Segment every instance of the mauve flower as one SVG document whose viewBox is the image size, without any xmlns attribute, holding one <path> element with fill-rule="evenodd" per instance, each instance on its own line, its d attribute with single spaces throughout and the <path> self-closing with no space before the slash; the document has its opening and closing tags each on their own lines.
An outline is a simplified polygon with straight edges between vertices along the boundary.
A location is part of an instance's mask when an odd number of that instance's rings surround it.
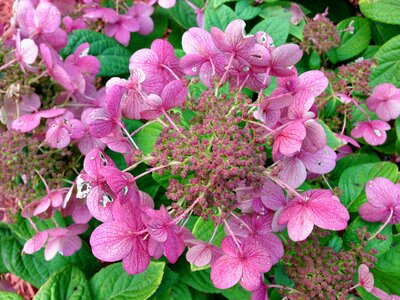
<svg viewBox="0 0 400 300">
<path fill-rule="evenodd" d="M 255 118 L 259 120 L 269 127 L 273 127 L 277 124 L 280 119 L 281 115 L 281 110 L 287 107 L 293 102 L 294 98 L 291 93 L 282 94 L 278 94 L 272 92 L 270 96 L 263 98 L 259 106 L 259 110 L 254 113 Z"/>
<path fill-rule="evenodd" d="M 157 118 L 169 110 L 173 108 L 178 107 L 185 102 L 188 92 L 186 87 L 181 80 L 177 80 L 171 82 L 166 85 L 161 94 L 161 97 L 154 94 L 150 94 L 147 98 L 146 103 L 147 107 L 141 111 L 140 116 L 144 119 L 149 120 Z"/>
<path fill-rule="evenodd" d="M 72 19 L 71 17 L 67 16 L 66 15 L 63 19 L 63 22 L 66 33 L 70 34 L 69 33 L 75 30 L 81 29 L 85 29 L 87 27 L 86 24 L 82 18 Z"/>
<path fill-rule="evenodd" d="M 63 115 L 47 121 L 48 129 L 46 132 L 45 140 L 48 145 L 54 148 L 61 149 L 67 147 L 70 143 L 72 139 L 81 139 L 84 135 L 84 127 L 80 120 L 74 119 L 73 113 L 67 110 Z"/>
<path fill-rule="evenodd" d="M 150 262 L 150 256 L 148 252 L 148 240 L 145 239 L 146 232 L 146 228 L 141 218 L 141 209 L 133 204 L 133 202 L 129 201 L 124 204 L 116 202 L 112 210 L 113 219 L 97 227 L 93 232 L 90 238 L 90 242 L 94 256 L 103 261 L 111 262 L 118 261 L 122 259 L 123 267 L 128 274 L 138 274 L 144 271 L 148 266 Z"/>
<path fill-rule="evenodd" d="M 24 115 L 13 121 L 12 125 L 12 129 L 19 131 L 22 133 L 26 133 L 33 130 L 34 129 L 40 125 L 40 121 L 42 117 L 47 119 L 56 117 L 61 115 L 65 112 L 65 108 L 52 108 L 54 109 L 50 109 L 41 111 L 34 112 L 36 113 L 28 114 Z"/>
<path fill-rule="evenodd" d="M 278 218 L 278 224 L 288 224 L 288 233 L 290 238 L 294 241 L 301 241 L 306 239 L 312 232 L 314 225 L 324 229 L 334 230 L 336 231 L 345 229 L 350 216 L 346 208 L 342 205 L 337 197 L 333 195 L 331 191 L 327 190 L 309 190 L 301 195 L 301 197 L 297 196 L 283 209 Z"/>
<path fill-rule="evenodd" d="M 303 141 L 306 136 L 306 130 L 304 124 L 300 121 L 294 121 L 275 134 L 275 140 L 273 144 L 273 156 L 276 157 L 280 153 L 285 156 L 292 156 L 301 149 Z"/>
<path fill-rule="evenodd" d="M 368 202 L 360 206 L 359 211 L 361 218 L 370 222 L 386 222 L 391 215 L 390 224 L 396 224 L 400 222 L 400 184 L 395 184 L 386 178 L 378 177 L 368 182 L 366 186 L 366 195 Z"/>
<path fill-rule="evenodd" d="M 38 43 L 45 43 L 51 45 L 54 49 L 59 50 L 67 45 L 67 35 L 65 31 L 59 28 L 61 23 L 61 15 L 57 7 L 50 3 L 46 2 L 42 2 L 35 8 L 29 5 L 22 6 L 22 9 L 17 8 L 17 20 L 21 30 L 21 34 L 25 37 L 30 37 Z"/>
<path fill-rule="evenodd" d="M 259 66 L 264 66 L 270 58 L 268 50 L 262 46 L 256 43 L 256 41 L 253 35 L 245 36 L 244 33 L 245 21 L 238 19 L 229 23 L 224 32 L 213 26 L 210 31 L 212 39 L 217 48 L 226 53 L 229 58 L 230 63 L 228 62 L 229 67 L 231 67 L 233 59 L 237 60 L 241 63 L 248 66 L 252 65 Z"/>
<path fill-rule="evenodd" d="M 107 95 L 106 103 L 106 107 L 96 109 L 90 112 L 87 118 L 87 120 L 89 127 L 89 131 L 92 136 L 98 138 L 104 137 L 110 134 L 118 131 L 122 124 L 121 119 L 122 115 L 121 114 L 120 104 L 124 91 L 124 89 L 119 86 L 114 86 L 108 90 Z"/>
<path fill-rule="evenodd" d="M 32 254 L 38 251 L 43 247 L 46 242 L 48 237 L 48 233 L 47 230 L 42 232 L 37 232 L 31 239 L 27 240 L 23 248 L 22 253 Z"/>
<path fill-rule="evenodd" d="M 373 275 L 369 270 L 368 266 L 364 264 L 361 264 L 358 269 L 358 285 L 363 287 L 369 292 L 371 292 L 374 287 L 374 279 Z"/>
<path fill-rule="evenodd" d="M 203 267 L 209 264 L 212 266 L 219 257 L 223 254 L 221 250 L 217 247 L 211 244 L 198 240 L 189 240 L 191 245 L 186 253 L 186 257 L 187 261 L 193 264 L 198 267 Z"/>
<path fill-rule="evenodd" d="M 215 46 L 210 34 L 210 33 L 200 28 L 191 28 L 182 35 L 182 46 L 186 54 L 180 61 L 181 66 L 186 75 L 193 76 L 199 75 L 200 79 L 206 86 L 210 87 L 213 76 L 222 76 L 226 61 L 224 56 L 220 50 Z"/>
<path fill-rule="evenodd" d="M 365 141 L 369 144 L 373 146 L 384 144 L 387 136 L 385 131 L 387 131 L 391 128 L 389 124 L 383 121 L 379 120 L 372 120 L 374 121 L 357 122 L 351 132 L 351 135 L 356 138 L 360 138 L 363 137 Z"/>
<path fill-rule="evenodd" d="M 154 23 L 150 16 L 152 15 L 154 11 L 154 7 L 139 2 L 130 7 L 127 14 L 133 17 L 138 23 L 139 24 L 139 28 L 138 33 L 139 33 L 143 35 L 147 35 L 151 33 L 153 31 L 154 27 Z"/>
<path fill-rule="evenodd" d="M 290 8 L 290 13 L 292 14 L 291 19 L 291 23 L 297 26 L 304 17 L 305 16 L 300 6 L 295 3 L 291 3 Z"/>
<path fill-rule="evenodd" d="M 104 29 L 104 33 L 109 36 L 115 38 L 119 42 L 125 46 L 129 45 L 130 37 L 130 33 L 139 31 L 140 26 L 138 20 L 129 15 L 117 15 L 117 19 L 113 22 L 107 22 Z"/>
<path fill-rule="evenodd" d="M 173 46 L 168 42 L 161 39 L 154 40 L 151 45 L 151 49 L 142 49 L 135 52 L 131 57 L 129 66 L 130 70 L 141 69 L 145 74 L 146 80 L 152 83 L 150 86 L 148 83 L 146 90 L 149 93 L 160 94 L 166 84 L 172 81 L 180 79 L 182 75 L 179 64 L 179 60 L 175 55 Z"/>
<path fill-rule="evenodd" d="M 38 47 L 35 42 L 31 39 L 25 39 L 21 40 L 19 32 L 17 32 L 15 42 L 16 43 L 15 48 L 15 53 L 17 61 L 20 63 L 20 66 L 23 72 L 25 72 L 25 68 L 28 67 L 35 62 L 36 59 L 38 54 Z"/>
<path fill-rule="evenodd" d="M 86 231 L 89 225 L 85 224 L 73 224 L 66 228 L 56 228 L 48 230 L 48 239 L 46 247 L 44 252 L 46 261 L 53 259 L 57 253 L 59 253 L 64 256 L 70 256 L 77 252 L 81 248 L 82 244 L 82 240 L 77 236 Z"/>
<path fill-rule="evenodd" d="M 84 173 L 78 176 L 77 181 L 77 191 L 78 189 L 77 198 L 86 198 L 86 202 L 89 210 L 93 217 L 103 222 L 109 221 L 113 219 L 111 209 L 114 204 L 117 197 L 106 183 L 106 179 L 102 176 L 100 170 L 106 166 L 115 166 L 113 160 L 106 155 L 102 150 L 95 148 L 87 154 L 84 160 Z"/>
<path fill-rule="evenodd" d="M 180 233 L 180 229 L 175 223 L 175 222 L 169 214 L 166 208 L 162 205 L 159 210 L 155 210 L 151 208 L 145 209 L 142 218 L 146 226 L 151 237 L 150 241 L 158 248 L 162 248 L 164 254 L 171 263 L 175 263 L 183 252 L 185 247 L 183 238 Z"/>
<path fill-rule="evenodd" d="M 263 272 L 267 272 L 271 267 L 271 258 L 266 252 L 264 248 L 253 239 L 245 239 L 238 237 L 236 239 L 241 245 L 237 245 L 232 236 L 227 236 L 221 241 L 221 246 L 224 253 L 214 264 L 211 269 L 211 279 L 215 287 L 222 289 L 230 288 L 239 282 L 242 287 L 250 291 L 256 290 L 261 283 L 261 276 Z"/>
<path fill-rule="evenodd" d="M 83 43 L 77 47 L 74 52 L 65 59 L 65 64 L 70 64 L 78 68 L 81 74 L 86 78 L 93 80 L 99 71 L 100 69 L 100 63 L 98 59 L 94 56 L 88 54 L 89 52 L 89 47 L 90 47 L 89 43 Z"/>
<path fill-rule="evenodd" d="M 376 112 L 377 116 L 384 121 L 388 121 L 393 119 L 397 119 L 400 115 L 400 90 L 393 85 L 389 83 L 384 83 L 375 87 L 372 94 L 366 101 L 367 106 L 369 110 Z"/>
<path fill-rule="evenodd" d="M 278 177 L 284 181 L 289 185 L 294 188 L 298 187 L 306 180 L 307 176 L 307 171 L 317 174 L 326 174 L 330 172 L 335 168 L 337 155 L 330 147 L 326 146 L 315 153 L 308 152 L 303 150 L 293 156 L 289 157 L 284 157 L 280 158 L 277 165 L 279 170 Z"/>
</svg>

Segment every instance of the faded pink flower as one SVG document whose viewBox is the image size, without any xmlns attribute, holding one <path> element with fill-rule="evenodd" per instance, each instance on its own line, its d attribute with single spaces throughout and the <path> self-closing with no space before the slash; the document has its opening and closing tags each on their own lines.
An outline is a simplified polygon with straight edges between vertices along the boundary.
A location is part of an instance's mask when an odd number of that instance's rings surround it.
<svg viewBox="0 0 400 300">
<path fill-rule="evenodd" d="M 182 46 L 186 54 L 180 61 L 181 66 L 186 75 L 193 76 L 199 75 L 201 80 L 206 86 L 210 87 L 212 78 L 217 75 L 222 76 L 226 61 L 224 56 L 220 50 L 215 46 L 210 34 L 210 33 L 200 28 L 191 28 L 182 35 Z"/>
<path fill-rule="evenodd" d="M 389 83 L 384 83 L 375 87 L 372 94 L 366 101 L 367 106 L 369 110 L 376 112 L 377 116 L 384 121 L 388 121 L 393 119 L 397 119 L 400 115 L 400 90 L 393 85 Z"/>
<path fill-rule="evenodd" d="M 275 134 L 275 140 L 273 146 L 273 156 L 276 157 L 280 153 L 285 156 L 292 156 L 301 149 L 303 141 L 306 136 L 306 129 L 304 125 L 301 121 L 294 121 Z"/>
<path fill-rule="evenodd" d="M 138 34 L 139 33 L 143 35 L 147 35 L 151 33 L 153 31 L 154 27 L 154 23 L 150 16 L 152 15 L 154 11 L 154 7 L 139 2 L 134 4 L 134 5 L 130 7 L 127 14 L 131 16 L 138 22 L 139 26 Z"/>
<path fill-rule="evenodd" d="M 40 121 L 42 117 L 47 119 L 56 117 L 61 115 L 65 112 L 65 108 L 54 108 L 48 110 L 38 111 L 34 113 L 24 115 L 13 121 L 12 126 L 13 129 L 21 132 L 22 133 L 26 133 L 33 130 L 34 129 L 40 125 Z"/>
<path fill-rule="evenodd" d="M 124 204 L 115 203 L 112 210 L 113 220 L 103 223 L 94 230 L 90 238 L 90 242 L 94 256 L 101 260 L 109 262 L 118 261 L 122 259 L 123 267 L 128 274 L 138 274 L 144 271 L 148 266 L 150 262 L 150 256 L 148 252 L 148 239 L 144 239 L 147 231 L 145 226 L 141 219 L 140 207 L 135 206 L 130 200 Z"/>
<path fill-rule="evenodd" d="M 227 236 L 221 241 L 221 246 L 224 253 L 214 264 L 211 269 L 211 279 L 215 287 L 222 289 L 230 288 L 239 282 L 242 287 L 250 291 L 253 291 L 257 289 L 261 283 L 261 274 L 270 270 L 271 266 L 271 259 L 262 246 L 252 239 L 245 239 L 238 237 L 236 239 L 241 245 L 237 245 L 232 236 Z"/>
<path fill-rule="evenodd" d="M 179 80 L 170 82 L 166 85 L 161 94 L 161 97 L 154 94 L 150 94 L 147 98 L 146 102 L 147 108 L 141 111 L 140 116 L 144 119 L 149 120 L 154 119 L 160 116 L 169 110 L 173 108 L 178 107 L 185 102 L 187 95 L 187 89 L 183 82 Z"/>
<path fill-rule="evenodd" d="M 291 19 L 291 23 L 297 26 L 304 17 L 305 16 L 300 6 L 295 3 L 291 3 L 290 8 L 290 13 L 292 14 Z"/>
<path fill-rule="evenodd" d="M 379 120 L 374 120 L 372 121 L 358 122 L 353 126 L 356 126 L 352 129 L 351 134 L 354 138 L 359 138 L 363 137 L 365 141 L 369 144 L 373 146 L 381 145 L 385 143 L 387 135 L 385 131 L 387 131 L 391 128 L 389 124 L 383 121 Z"/>
<path fill-rule="evenodd" d="M 288 233 L 290 238 L 294 241 L 301 241 L 306 239 L 311 233 L 315 225 L 321 228 L 336 231 L 345 229 L 350 216 L 346 208 L 342 205 L 337 197 L 333 195 L 330 190 L 309 190 L 301 195 L 301 197 L 297 196 L 283 209 L 278 218 L 278 224 L 288 224 Z"/>
<path fill-rule="evenodd" d="M 358 269 L 358 285 L 363 287 L 369 292 L 371 292 L 374 287 L 374 279 L 373 275 L 369 270 L 368 266 L 364 264 L 361 264 Z"/>
<path fill-rule="evenodd" d="M 390 223 L 395 224 L 400 223 L 400 184 L 395 184 L 386 178 L 378 177 L 368 182 L 366 186 L 366 194 L 368 202 L 360 206 L 359 211 L 361 218 L 370 222 L 386 222 L 390 216 Z"/>
</svg>

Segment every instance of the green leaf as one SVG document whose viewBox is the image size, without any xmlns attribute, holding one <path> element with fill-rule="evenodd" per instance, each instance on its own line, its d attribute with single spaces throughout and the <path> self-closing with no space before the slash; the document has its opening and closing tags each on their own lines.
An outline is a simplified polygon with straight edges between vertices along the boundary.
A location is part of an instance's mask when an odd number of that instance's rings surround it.
<svg viewBox="0 0 400 300">
<path fill-rule="evenodd" d="M 378 262 L 372 270 L 374 277 L 380 281 L 382 285 L 386 287 L 385 289 L 388 293 L 398 295 L 400 294 L 400 285 L 398 284 L 400 281 L 400 272 L 399 274 L 400 266 L 400 246 L 399 244 L 393 247 L 382 256 L 378 258 Z"/>
<path fill-rule="evenodd" d="M 372 38 L 376 45 L 381 45 L 383 44 L 400 33 L 400 26 L 398 25 L 385 24 L 380 22 L 375 21 L 373 22 L 372 31 Z"/>
<path fill-rule="evenodd" d="M 341 141 L 336 137 L 334 133 L 322 120 L 318 119 L 318 123 L 322 126 L 325 132 L 326 137 L 328 146 L 335 150 L 341 145 Z"/>
<path fill-rule="evenodd" d="M 247 0 L 242 0 L 238 2 L 237 1 L 235 8 L 235 12 L 240 19 L 245 20 L 249 20 L 254 18 L 261 12 L 261 8 L 252 6 Z"/>
<path fill-rule="evenodd" d="M 282 16 L 284 17 L 272 17 L 262 21 L 253 27 L 250 33 L 254 34 L 259 31 L 263 31 L 272 37 L 273 41 L 276 46 L 279 46 L 285 43 L 287 38 L 289 34 L 289 29 L 290 17 Z"/>
<path fill-rule="evenodd" d="M 303 33 L 304 31 L 304 27 L 306 23 L 304 19 L 302 19 L 300 23 L 297 25 L 295 25 L 290 22 L 289 27 L 289 33 L 293 36 L 301 41 L 303 41 L 304 37 Z"/>
<path fill-rule="evenodd" d="M 396 0 L 359 0 L 358 4 L 362 13 L 366 16 L 373 20 L 378 21 L 385 23 L 392 24 L 400 24 L 400 2 Z"/>
<path fill-rule="evenodd" d="M 356 199 L 365 189 L 366 183 L 371 180 L 377 177 L 384 177 L 390 180 L 395 181 L 397 178 L 397 167 L 395 164 L 388 162 L 380 162 L 374 163 L 362 164 L 349 168 L 344 171 L 340 177 L 338 186 L 344 192 L 340 197 L 341 202 L 351 211 L 357 211 L 359 207 L 365 200 L 361 202 L 358 201 L 357 205 L 353 205 Z"/>
<path fill-rule="evenodd" d="M 91 30 L 75 30 L 68 36 L 68 45 L 60 51 L 61 56 L 66 57 L 75 51 L 76 48 L 83 43 L 88 42 L 90 45 L 89 54 L 95 56 L 100 62 L 101 66 L 98 76 L 105 76 L 109 77 L 121 75 L 129 73 L 129 60 L 131 55 L 130 51 L 116 41 L 116 40 L 105 35 Z"/>
<path fill-rule="evenodd" d="M 133 137 L 135 142 L 143 153 L 145 156 L 153 152 L 154 146 L 156 142 L 159 137 L 163 127 L 159 122 L 155 122 L 145 126 L 137 133 Z M 125 120 L 128 131 L 132 133 L 132 132 L 137 129 L 144 124 L 137 120 Z"/>
<path fill-rule="evenodd" d="M 358 17 L 353 17 L 342 21 L 337 25 L 337 29 L 341 38 L 341 43 L 339 47 L 330 51 L 334 51 L 338 62 L 349 59 L 356 56 L 364 51 L 368 47 L 371 37 L 371 29 L 369 20 Z M 354 33 L 350 33 L 347 29 L 351 22 L 354 29 Z"/>
<path fill-rule="evenodd" d="M 122 263 L 116 263 L 104 268 L 93 276 L 89 283 L 92 291 L 93 299 L 106 300 L 112 299 L 117 300 L 121 299 L 122 300 L 130 299 L 141 300 L 147 299 L 156 291 L 160 284 L 163 276 L 165 264 L 164 262 L 151 262 L 148 268 L 143 273 L 136 275 L 128 275 L 122 267 Z"/>
<path fill-rule="evenodd" d="M 180 300 L 182 299 L 187 300 L 191 300 L 192 298 L 189 287 L 184 283 L 182 281 L 178 281 L 177 283 L 162 293 L 153 298 L 153 297 L 150 299 L 159 300 Z"/>
<path fill-rule="evenodd" d="M 210 269 L 200 270 L 195 272 L 191 272 L 188 270 L 190 269 L 185 267 L 184 272 L 180 272 L 181 276 L 181 280 L 191 287 L 195 289 L 204 293 L 218 293 L 223 292 L 219 289 L 215 288 L 210 278 Z"/>
<path fill-rule="evenodd" d="M 208 5 L 211 9 L 215 9 L 222 5 L 223 4 L 229 2 L 236 1 L 234 0 L 210 0 Z"/>
<path fill-rule="evenodd" d="M 317 51 L 312 51 L 309 58 L 309 66 L 311 70 L 319 70 L 321 66 L 321 59 Z"/>
<path fill-rule="evenodd" d="M 336 166 L 334 170 L 330 173 L 330 179 L 337 180 L 338 180 L 344 170 L 361 164 L 371 163 L 380 161 L 379 157 L 371 153 L 372 154 L 362 153 L 354 153 L 346 156 L 340 159 L 336 162 Z"/>
<path fill-rule="evenodd" d="M 205 10 L 204 19 L 204 28 L 208 31 L 209 31 L 211 27 L 217 27 L 221 29 L 221 30 L 225 30 L 226 26 L 231 22 L 236 19 L 240 19 L 239 18 L 233 10 L 229 7 L 225 5 L 221 5 L 216 9 L 212 8 L 209 4 Z"/>
<path fill-rule="evenodd" d="M 400 141 L 400 119 L 398 119 L 400 118 L 396 119 L 395 124 L 395 128 L 396 132 L 397 140 Z"/>
<path fill-rule="evenodd" d="M 192 27 L 197 27 L 196 15 L 193 8 L 190 7 L 186 2 L 187 1 L 176 1 L 176 5 L 170 9 L 168 10 L 169 16 L 173 19 L 182 27 L 186 29 L 188 29 Z"/>
<path fill-rule="evenodd" d="M 91 299 L 90 294 L 88 282 L 85 276 L 82 271 L 75 267 L 71 266 L 67 266 L 67 267 L 63 269 L 51 276 L 47 282 L 41 287 L 36 295 L 35 294 L 34 300 L 56 300 L 60 299 L 77 300 L 87 300 Z"/>
<path fill-rule="evenodd" d="M 226 298 L 230 300 L 249 299 L 250 299 L 251 293 L 239 285 L 241 284 L 237 284 L 233 287 L 228 289 L 222 290 L 222 295 Z"/>
<path fill-rule="evenodd" d="M 361 217 L 357 217 L 347 228 L 343 236 L 343 240 L 344 244 L 348 249 L 351 248 L 350 243 L 359 244 L 359 239 L 357 235 L 357 230 L 365 226 L 370 234 L 374 234 L 382 224 L 380 223 L 372 223 L 362 220 Z M 377 239 L 376 238 L 368 242 L 364 249 L 368 251 L 375 248 L 378 252 L 377 257 L 382 255 L 391 248 L 392 240 L 393 240 L 392 233 L 392 225 L 388 225 L 379 233 L 386 236 L 386 240 L 382 241 Z"/>
<path fill-rule="evenodd" d="M 378 66 L 372 69 L 370 80 L 370 86 L 374 87 L 379 84 L 387 82 L 395 85 L 400 87 L 400 34 L 387 42 L 379 49 L 376 55 Z"/>
<path fill-rule="evenodd" d="M 10 292 L 0 291 L 0 299 L 5 300 L 23 300 L 23 298 L 19 295 L 15 293 Z"/>
<path fill-rule="evenodd" d="M 273 5 L 269 5 L 262 10 L 260 14 L 260 17 L 267 19 L 273 17 L 279 17 L 290 18 L 291 16 L 291 14 L 288 9 L 279 5 L 275 5 L 271 4 Z"/>
</svg>

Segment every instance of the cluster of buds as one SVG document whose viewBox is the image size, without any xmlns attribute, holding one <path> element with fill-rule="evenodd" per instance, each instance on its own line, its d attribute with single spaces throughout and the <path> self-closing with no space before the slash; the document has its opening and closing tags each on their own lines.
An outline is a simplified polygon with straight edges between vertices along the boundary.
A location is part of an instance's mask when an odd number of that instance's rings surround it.
<svg viewBox="0 0 400 300">
<path fill-rule="evenodd" d="M 327 17 L 328 12 L 327 9 L 324 13 L 315 15 L 313 19 L 306 18 L 307 23 L 305 25 L 303 35 L 304 33 L 304 38 L 302 42 L 301 40 L 300 46 L 306 53 L 310 53 L 315 50 L 319 55 L 323 55 L 333 48 L 339 47 L 341 40 L 334 23 Z"/>
</svg>

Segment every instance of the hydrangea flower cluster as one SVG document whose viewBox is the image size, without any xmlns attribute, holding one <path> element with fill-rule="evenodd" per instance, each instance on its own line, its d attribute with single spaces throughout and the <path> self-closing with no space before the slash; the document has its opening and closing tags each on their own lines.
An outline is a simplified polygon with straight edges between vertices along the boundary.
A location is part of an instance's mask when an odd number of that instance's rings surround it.
<svg viewBox="0 0 400 300">
<path fill-rule="evenodd" d="M 295 66 L 306 52 L 316 51 L 320 56 L 340 44 L 340 38 L 335 26 L 326 16 L 328 11 L 307 20 L 302 45 L 288 44 L 276 46 L 268 33 L 260 31 L 252 35 L 246 34 L 244 21 L 236 18 L 222 30 L 214 26 L 208 31 L 202 28 L 204 10 L 187 1 L 196 14 L 199 26 L 188 29 L 182 36 L 183 54 L 178 57 L 173 45 L 165 39 L 155 39 L 149 48 L 137 50 L 130 58 L 128 76 L 109 78 L 103 88 L 96 77 L 102 67 L 97 57 L 90 54 L 92 45 L 84 41 L 62 57 L 58 54 L 67 44 L 68 34 L 81 28 L 97 28 L 127 47 L 131 42 L 131 33 L 149 34 L 155 26 L 151 18 L 156 1 L 136 2 L 129 6 L 117 0 L 113 8 L 100 6 L 99 1 L 52 1 L 16 0 L 13 19 L 1 47 L 6 49 L 0 70 L 10 77 L 1 86 L 1 120 L 5 129 L 1 129 L 0 173 L 5 180 L 0 185 L 0 199 L 7 222 L 22 208 L 21 215 L 33 228 L 34 234 L 23 246 L 22 254 L 33 254 L 44 248 L 44 260 L 49 261 L 58 255 L 72 256 L 83 247 L 81 236 L 90 228 L 89 223 L 94 217 L 95 227 L 88 238 L 93 255 L 101 262 L 120 262 L 127 274 L 134 275 L 145 272 L 153 260 L 163 257 L 172 264 L 184 258 L 195 268 L 210 267 L 210 279 L 217 289 L 227 289 L 239 284 L 252 294 L 252 299 L 268 299 L 268 288 L 277 288 L 289 299 L 346 297 L 360 286 L 377 297 L 388 299 L 392 296 L 374 286 L 374 276 L 368 269 L 375 267 L 377 251 L 363 249 L 372 239 L 386 240 L 382 232 L 388 224 L 400 223 L 400 185 L 379 177 L 366 183 L 366 199 L 357 212 L 364 221 L 382 223 L 373 234 L 364 229 L 356 231 L 361 242 L 336 252 L 321 240 L 333 236 L 340 238 L 350 219 L 349 204 L 343 204 L 325 176 L 335 169 L 337 160 L 361 145 L 355 139 L 363 138 L 371 146 L 383 145 L 387 132 L 400 115 L 400 89 L 389 83 L 378 84 L 370 93 L 368 82 L 372 61 L 363 60 L 340 68 L 337 74 L 315 70 L 299 73 Z M 279 267 L 282 261 L 287 274 L 294 281 L 294 288 L 266 283 L 265 273 Z M 320 110 L 333 102 L 341 116 L 331 120 L 339 133 L 330 132 L 319 118 Z M 212 224 L 210 238 L 200 238 L 187 227 L 192 216 Z M 155 202 L 155 196 L 141 187 L 142 179 L 151 177 L 162 184 L 163 204 Z M 140 134 L 148 128 L 161 128 L 150 150 Z M 291 4 L 292 24 L 297 25 L 305 18 L 299 5 Z M 161 0 L 157 3 L 164 8 L 175 6 L 175 0 Z M 44 220 L 55 223 L 51 228 L 38 226 Z M 340 146 L 334 147 L 327 139 L 338 139 Z M 69 220 L 61 227 L 56 219 L 62 217 Z M 124 169 L 117 160 L 117 154 L 123 158 Z M 312 185 L 304 185 L 307 179 L 314 180 Z M 19 76 L 24 79 L 9 85 Z M 358 269 L 358 283 L 353 283 Z M 355 122 L 353 129 L 347 121 Z M 132 131 L 132 124 L 140 124 Z"/>
</svg>

